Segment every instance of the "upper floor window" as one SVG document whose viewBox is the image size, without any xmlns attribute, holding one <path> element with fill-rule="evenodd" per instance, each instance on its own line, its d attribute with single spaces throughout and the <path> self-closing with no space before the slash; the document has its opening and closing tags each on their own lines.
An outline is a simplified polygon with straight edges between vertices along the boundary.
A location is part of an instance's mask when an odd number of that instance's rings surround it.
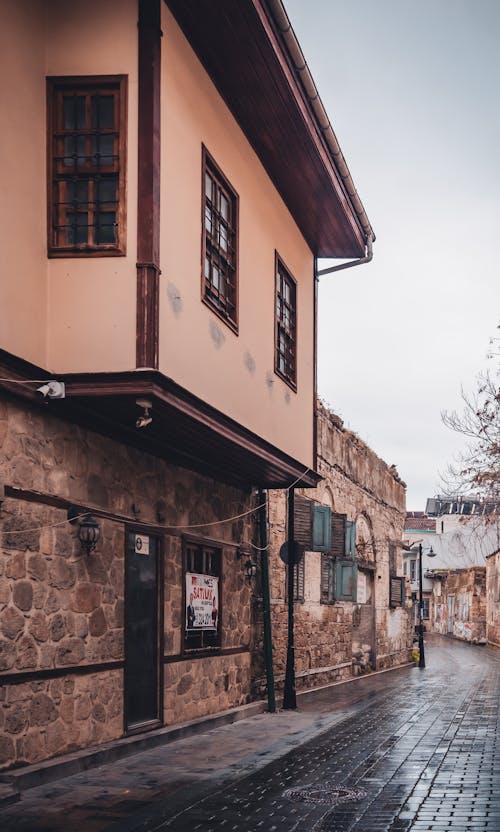
<svg viewBox="0 0 500 832">
<path fill-rule="evenodd" d="M 238 196 L 204 147 L 203 150 L 203 261 L 202 296 L 205 302 L 236 332 L 238 327 L 237 308 L 237 254 L 238 232 Z"/>
<path fill-rule="evenodd" d="M 276 293 L 275 316 L 275 371 L 296 391 L 296 283 L 276 253 Z"/>
<path fill-rule="evenodd" d="M 50 256 L 125 255 L 125 180 L 126 78 L 122 76 L 95 77 L 61 77 L 48 79 L 48 167 L 48 203 L 49 209 L 48 250 Z"/>
</svg>

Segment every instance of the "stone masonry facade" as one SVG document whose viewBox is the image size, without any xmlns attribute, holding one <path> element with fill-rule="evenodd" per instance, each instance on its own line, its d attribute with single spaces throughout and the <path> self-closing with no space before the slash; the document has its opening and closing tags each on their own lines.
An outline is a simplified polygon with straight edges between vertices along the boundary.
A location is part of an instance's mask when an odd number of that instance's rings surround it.
<svg viewBox="0 0 500 832">
<path fill-rule="evenodd" d="M 56 406 L 36 407 L 8 397 L 0 402 L 0 477 L 6 492 L 0 514 L 0 769 L 27 764 L 121 737 L 124 733 L 124 678 L 125 530 L 150 528 L 162 539 L 163 581 L 159 591 L 163 602 L 163 629 L 160 652 L 163 681 L 163 722 L 170 724 L 235 707 L 250 700 L 251 594 L 237 556 L 239 544 L 250 541 L 254 532 L 252 515 L 245 515 L 255 502 L 251 494 L 177 467 L 57 418 Z M 220 645 L 216 656 L 183 649 L 183 536 L 185 532 L 215 542 L 222 554 L 221 579 L 222 608 Z M 67 509 L 70 504 L 90 508 L 100 524 L 101 536 L 96 550 L 87 557 L 77 539 L 77 529 L 68 522 Z M 217 522 L 244 514 L 232 522 Z"/>
<path fill-rule="evenodd" d="M 500 549 L 486 558 L 486 590 L 487 594 L 486 603 L 486 638 L 488 643 L 500 648 Z"/>
<path fill-rule="evenodd" d="M 433 585 L 431 609 L 431 627 L 433 631 L 467 641 L 474 644 L 486 644 L 486 609 L 487 605 L 486 582 L 486 567 L 472 567 L 467 569 L 461 569 L 440 571 L 433 574 Z"/>
<path fill-rule="evenodd" d="M 297 689 L 315 687 L 375 669 L 387 668 L 408 662 L 411 656 L 412 628 L 407 601 L 392 609 L 389 602 L 390 574 L 402 576 L 401 543 L 405 514 L 405 487 L 394 468 L 390 467 L 353 433 L 345 429 L 341 420 L 320 403 L 318 409 L 318 470 L 323 478 L 317 488 L 296 491 L 356 522 L 356 557 L 358 565 L 358 588 L 356 602 L 323 603 L 320 596 L 321 553 L 306 551 L 304 558 L 304 599 L 295 603 L 295 660 Z M 286 535 L 287 509 L 287 492 L 271 492 L 269 516 L 270 534 L 270 580 L 274 657 L 278 688 L 283 684 L 286 660 L 287 627 L 286 568 L 279 557 L 279 548 Z"/>
</svg>

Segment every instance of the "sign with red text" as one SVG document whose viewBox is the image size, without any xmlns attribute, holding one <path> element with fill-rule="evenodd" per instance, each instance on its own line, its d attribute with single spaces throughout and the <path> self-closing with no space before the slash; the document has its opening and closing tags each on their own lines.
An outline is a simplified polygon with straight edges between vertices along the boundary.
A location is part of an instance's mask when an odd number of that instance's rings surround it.
<svg viewBox="0 0 500 832">
<path fill-rule="evenodd" d="M 217 630 L 219 610 L 219 594 L 218 590 L 219 578 L 214 576 L 187 572 L 185 577 L 186 581 L 186 630 Z"/>
</svg>

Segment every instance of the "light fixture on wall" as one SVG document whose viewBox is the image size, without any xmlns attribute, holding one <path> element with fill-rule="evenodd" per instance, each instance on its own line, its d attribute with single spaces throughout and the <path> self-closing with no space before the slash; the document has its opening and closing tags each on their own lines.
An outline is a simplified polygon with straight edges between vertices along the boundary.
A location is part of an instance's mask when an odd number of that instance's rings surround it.
<svg viewBox="0 0 500 832">
<path fill-rule="evenodd" d="M 100 528 L 96 520 L 88 513 L 79 523 L 78 538 L 88 557 L 92 551 L 94 551 L 100 538 Z"/>
<path fill-rule="evenodd" d="M 149 411 L 152 409 L 152 401 L 148 399 L 137 399 L 135 404 L 143 409 L 143 414 L 137 418 L 136 423 L 136 427 L 140 429 L 149 426 L 152 422 L 153 418 Z"/>
<path fill-rule="evenodd" d="M 252 559 L 252 553 L 249 544 L 242 544 L 237 551 L 237 556 L 238 560 L 245 558 L 243 566 L 245 577 L 248 583 L 251 583 L 257 572 L 257 565 Z"/>
<path fill-rule="evenodd" d="M 97 522 L 90 513 L 81 508 L 72 505 L 68 509 L 67 513 L 68 521 L 73 525 L 78 524 L 78 538 L 88 557 L 92 551 L 94 551 L 100 538 L 100 528 Z"/>
<path fill-rule="evenodd" d="M 244 564 L 244 569 L 246 580 L 250 583 L 255 576 L 257 571 L 257 567 L 255 563 L 251 559 L 247 559 Z"/>
</svg>

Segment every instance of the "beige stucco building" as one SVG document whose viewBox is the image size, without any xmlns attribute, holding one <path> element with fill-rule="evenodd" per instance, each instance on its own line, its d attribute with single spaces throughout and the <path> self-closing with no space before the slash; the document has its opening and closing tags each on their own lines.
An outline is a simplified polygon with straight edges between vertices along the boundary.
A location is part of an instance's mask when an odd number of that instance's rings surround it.
<svg viewBox="0 0 500 832">
<path fill-rule="evenodd" d="M 0 768 L 25 765 L 91 745 L 235 707 L 253 698 L 260 657 L 245 566 L 258 537 L 254 520 L 259 494 L 277 489 L 314 488 L 323 474 L 316 436 L 316 257 L 370 259 L 373 233 L 280 1 L 247 0 L 222 6 L 190 0 L 19 0 L 3 0 L 0 48 L 9 71 L 2 74 L 1 184 L 2 270 L 0 294 Z"/>
</svg>

